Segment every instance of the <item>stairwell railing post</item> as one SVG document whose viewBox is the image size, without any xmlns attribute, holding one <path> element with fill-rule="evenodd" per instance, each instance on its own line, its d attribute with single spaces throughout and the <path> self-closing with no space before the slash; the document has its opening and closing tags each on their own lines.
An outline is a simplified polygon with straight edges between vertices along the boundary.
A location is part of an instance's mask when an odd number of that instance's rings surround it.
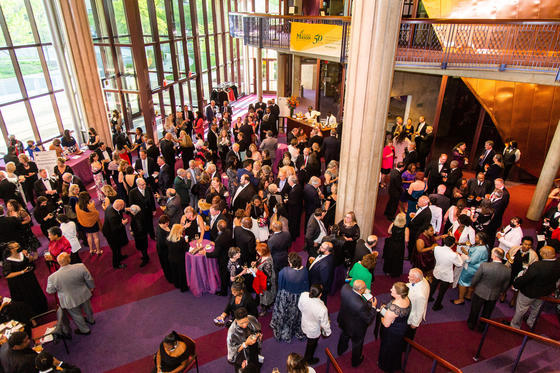
<svg viewBox="0 0 560 373">
<path fill-rule="evenodd" d="M 329 373 L 330 365 L 330 360 L 327 355 L 326 371 L 326 373 Z"/>
<path fill-rule="evenodd" d="M 411 345 L 407 343 L 405 351 L 404 361 L 403 363 L 403 367 L 402 369 L 404 373 L 406 371 L 406 367 L 408 360 L 409 354 L 411 349 Z"/>
<path fill-rule="evenodd" d="M 481 340 L 476 353 L 474 357 L 473 358 L 474 361 L 479 361 L 480 355 L 484 341 L 488 332 L 489 326 L 490 325 L 486 324 L 485 325 Z"/>
<path fill-rule="evenodd" d="M 511 373 L 512 372 L 513 373 L 515 372 L 527 342 L 529 337 L 528 336 L 524 336 L 521 347 L 520 348 L 515 361 L 512 367 Z"/>
<path fill-rule="evenodd" d="M 435 373 L 437 368 L 437 364 L 438 365 L 436 358 L 435 360 L 434 358 L 432 366 L 431 373 Z"/>
</svg>

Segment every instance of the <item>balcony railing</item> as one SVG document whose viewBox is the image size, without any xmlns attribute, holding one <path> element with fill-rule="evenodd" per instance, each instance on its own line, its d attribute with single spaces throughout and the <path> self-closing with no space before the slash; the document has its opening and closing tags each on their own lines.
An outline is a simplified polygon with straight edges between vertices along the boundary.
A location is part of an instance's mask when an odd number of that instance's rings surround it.
<svg viewBox="0 0 560 373">
<path fill-rule="evenodd" d="M 395 64 L 399 67 L 416 67 L 449 69 L 453 68 L 501 71 L 526 71 L 548 73 L 558 73 L 560 69 L 560 20 L 498 20 L 423 19 L 402 19 L 400 27 Z M 340 56 L 340 63 L 347 62 L 351 17 L 317 17 L 285 16 L 245 13 L 229 13 L 230 34 L 234 37 L 243 39 L 245 44 L 257 47 L 289 51 L 290 47 L 291 22 L 301 22 L 315 24 L 332 24 L 342 26 L 342 46 Z"/>
</svg>

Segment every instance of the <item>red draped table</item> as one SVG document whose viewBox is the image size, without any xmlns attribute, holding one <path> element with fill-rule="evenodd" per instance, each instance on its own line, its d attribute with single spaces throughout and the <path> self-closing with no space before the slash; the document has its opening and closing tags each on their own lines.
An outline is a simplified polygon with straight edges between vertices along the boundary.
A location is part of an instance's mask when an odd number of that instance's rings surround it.
<svg viewBox="0 0 560 373">
<path fill-rule="evenodd" d="M 73 171 L 75 175 L 79 177 L 82 182 L 87 186 L 89 184 L 93 182 L 93 176 L 90 165 L 89 161 L 89 157 L 92 152 L 91 150 L 85 150 L 82 154 L 78 155 L 70 155 L 66 163 Z"/>
<path fill-rule="evenodd" d="M 220 288 L 220 279 L 217 259 L 213 258 L 207 258 L 205 255 L 199 254 L 194 255 L 188 251 L 185 255 L 187 282 L 190 290 L 194 296 L 199 297 L 205 293 L 215 294 Z M 202 247 L 206 247 L 206 252 L 212 252 L 214 249 L 214 243 L 205 239 L 202 242 Z M 191 250 L 196 248 L 196 241 L 191 241 L 190 244 Z"/>
</svg>

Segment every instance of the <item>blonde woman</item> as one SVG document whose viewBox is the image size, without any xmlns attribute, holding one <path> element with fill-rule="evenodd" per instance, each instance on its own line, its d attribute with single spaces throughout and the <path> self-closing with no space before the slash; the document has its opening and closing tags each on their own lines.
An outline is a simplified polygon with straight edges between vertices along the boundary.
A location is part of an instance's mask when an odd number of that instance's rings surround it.
<svg viewBox="0 0 560 373">
<path fill-rule="evenodd" d="M 8 162 L 5 166 L 6 171 L 5 174 L 7 180 L 11 183 L 15 185 L 17 193 L 17 198 L 18 202 L 22 203 L 22 207 L 27 205 L 27 200 L 26 200 L 21 182 L 25 180 L 25 176 L 18 176 L 16 173 L 16 166 L 14 162 Z"/>
<path fill-rule="evenodd" d="M 186 275 L 185 260 L 185 255 L 189 248 L 189 244 L 183 236 L 184 229 L 181 224 L 174 224 L 171 229 L 167 239 L 168 256 L 169 262 L 170 276 L 175 287 L 184 292 L 188 290 Z"/>
<path fill-rule="evenodd" d="M 117 198 L 117 194 L 115 190 L 112 186 L 108 185 L 104 185 L 101 189 L 104 198 L 102 204 L 103 211 L 104 210 L 108 207 L 113 204 L 113 203 Z"/>
<path fill-rule="evenodd" d="M 350 211 L 345 214 L 343 219 L 338 223 L 338 227 L 339 235 L 342 236 L 345 241 L 344 246 L 344 254 L 345 258 L 351 260 L 354 258 L 354 254 L 356 243 L 360 236 L 360 229 L 357 223 L 354 211 Z"/>
<path fill-rule="evenodd" d="M 98 211 L 95 207 L 95 203 L 91 198 L 88 192 L 80 192 L 78 198 L 78 202 L 75 208 L 78 222 L 86 234 L 88 245 L 90 249 L 90 255 L 100 255 L 104 253 L 100 248 L 99 231 L 101 227 L 101 224 Z"/>
<path fill-rule="evenodd" d="M 204 233 L 206 229 L 204 221 L 201 215 L 197 214 L 194 208 L 190 206 L 187 206 L 184 211 L 184 214 L 181 219 L 181 224 L 184 228 L 184 232 L 188 240 L 193 240 L 197 239 L 199 243 L 202 243 Z M 198 239 L 196 238 L 198 235 Z"/>
<path fill-rule="evenodd" d="M 398 213 L 394 221 L 389 227 L 388 232 L 390 236 L 386 239 L 383 254 L 384 261 L 383 266 L 383 272 L 392 277 L 397 277 L 401 275 L 403 271 L 403 265 L 405 249 L 406 245 L 409 240 L 409 229 L 406 225 L 406 215 L 403 213 Z"/>
</svg>

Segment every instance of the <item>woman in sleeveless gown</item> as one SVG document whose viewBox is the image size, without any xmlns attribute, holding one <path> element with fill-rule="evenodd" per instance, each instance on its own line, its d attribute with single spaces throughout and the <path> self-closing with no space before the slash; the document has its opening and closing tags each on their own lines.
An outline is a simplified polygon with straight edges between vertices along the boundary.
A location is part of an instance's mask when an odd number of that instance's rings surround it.
<svg viewBox="0 0 560 373">
<path fill-rule="evenodd" d="M 408 189 L 408 195 L 407 218 L 407 225 L 412 218 L 410 214 L 416 212 L 418 199 L 425 193 L 427 185 L 424 181 L 424 174 L 422 171 L 418 171 L 415 176 L 415 182 L 411 183 Z"/>
<path fill-rule="evenodd" d="M 392 277 L 397 277 L 401 275 L 403 271 L 403 266 L 405 247 L 405 242 L 408 241 L 409 232 L 406 226 L 406 218 L 404 213 L 399 213 L 396 217 L 394 222 L 390 226 L 388 232 L 391 235 L 385 241 L 383 252 L 383 256 L 384 260 L 383 265 L 383 272 Z"/>
</svg>

